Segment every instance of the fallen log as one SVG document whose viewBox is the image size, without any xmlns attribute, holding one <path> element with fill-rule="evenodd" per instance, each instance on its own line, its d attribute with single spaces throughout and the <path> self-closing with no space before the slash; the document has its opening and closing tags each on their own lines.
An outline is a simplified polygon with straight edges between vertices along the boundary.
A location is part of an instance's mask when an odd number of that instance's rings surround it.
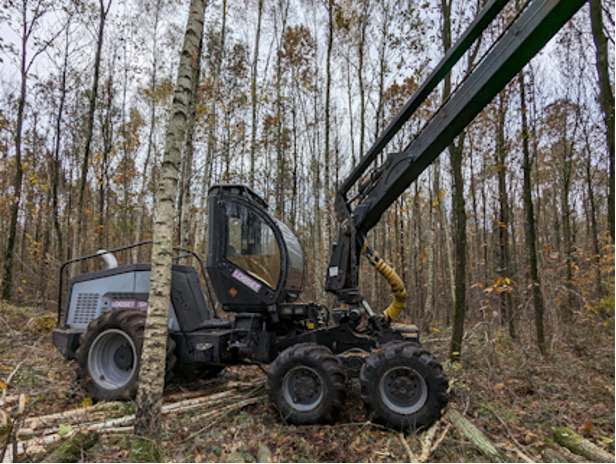
<svg viewBox="0 0 616 464">
<path fill-rule="evenodd" d="M 89 431 L 85 433 L 78 433 L 68 439 L 58 447 L 55 451 L 45 458 L 43 462 L 50 463 L 71 463 L 79 461 L 82 456 L 82 452 L 92 448 L 98 441 L 99 437 L 96 431 Z"/>
<path fill-rule="evenodd" d="M 95 413 L 107 413 L 114 409 L 118 410 L 125 407 L 127 403 L 121 402 L 110 402 L 106 403 L 100 403 L 96 405 L 57 413 L 44 416 L 26 418 L 24 424 L 24 428 L 34 430 L 45 427 L 47 428 L 56 425 L 63 424 L 68 425 L 86 420 L 92 420 L 91 415 Z"/>
<path fill-rule="evenodd" d="M 74 425 L 78 423 L 77 419 L 81 417 L 84 422 L 79 423 L 81 427 L 94 427 L 97 429 L 122 426 L 134 421 L 134 415 L 125 416 L 113 419 L 108 419 L 99 416 L 105 411 L 100 411 L 92 412 L 92 408 L 83 408 L 79 413 L 63 416 L 62 413 L 36 418 L 31 418 L 30 427 L 19 428 L 18 437 L 22 439 L 26 439 L 36 436 L 43 436 L 57 433 L 57 426 L 61 423 L 65 425 Z M 162 415 L 184 412 L 206 406 L 210 407 L 235 398 L 240 398 L 243 396 L 233 391 L 227 391 L 205 397 L 182 401 L 165 405 L 162 408 Z M 43 429 L 39 427 L 46 422 L 51 417 L 57 425 L 49 427 Z M 119 403 L 121 406 L 125 403 Z"/>
<path fill-rule="evenodd" d="M 575 432 L 566 427 L 558 427 L 554 429 L 553 437 L 555 441 L 562 446 L 566 447 L 574 453 L 582 456 L 594 462 L 615 462 L 616 458 L 615 456 L 603 450 L 587 440 L 583 438 Z"/>
<path fill-rule="evenodd" d="M 570 461 L 557 451 L 550 448 L 546 448 L 541 451 L 541 456 L 545 463 L 566 463 Z"/>
<path fill-rule="evenodd" d="M 473 424 L 469 421 L 458 411 L 450 407 L 444 417 L 453 424 L 457 428 L 459 432 L 471 441 L 473 445 L 489 458 L 492 462 L 507 463 L 511 462 L 505 453 L 497 449 L 495 445 Z"/>
</svg>

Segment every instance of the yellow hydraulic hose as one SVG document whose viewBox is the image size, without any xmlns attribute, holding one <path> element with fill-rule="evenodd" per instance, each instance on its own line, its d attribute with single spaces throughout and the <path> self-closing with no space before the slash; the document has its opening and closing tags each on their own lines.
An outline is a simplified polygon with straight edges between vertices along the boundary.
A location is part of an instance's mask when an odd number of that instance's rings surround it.
<svg viewBox="0 0 616 464">
<path fill-rule="evenodd" d="M 394 300 L 384 312 L 387 321 L 390 322 L 394 320 L 401 312 L 405 305 L 407 293 L 402 280 L 393 268 L 384 260 L 377 255 L 375 251 L 371 250 L 368 246 L 366 239 L 361 252 L 368 257 L 369 262 L 373 265 L 375 269 L 385 277 L 389 283 L 391 287 Z"/>
</svg>

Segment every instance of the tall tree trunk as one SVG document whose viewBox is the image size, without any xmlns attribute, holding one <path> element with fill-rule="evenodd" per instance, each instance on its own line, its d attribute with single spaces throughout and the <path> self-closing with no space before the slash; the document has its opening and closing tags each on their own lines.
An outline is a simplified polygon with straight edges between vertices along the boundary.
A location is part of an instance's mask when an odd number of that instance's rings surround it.
<svg viewBox="0 0 616 464">
<path fill-rule="evenodd" d="M 18 102 L 17 120 L 15 126 L 15 172 L 13 186 L 13 199 L 10 211 L 10 217 L 9 236 L 4 258 L 4 267 L 2 279 L 2 299 L 6 300 L 10 299 L 12 291 L 13 264 L 13 256 L 17 234 L 17 225 L 21 201 L 23 176 L 22 155 L 22 136 L 27 86 L 27 52 L 29 33 L 28 34 L 27 7 L 27 3 L 23 3 L 23 14 L 21 50 L 21 64 L 20 71 L 21 75 L 20 96 Z"/>
<path fill-rule="evenodd" d="M 182 160 L 181 183 L 179 200 L 180 202 L 179 208 L 180 216 L 178 223 L 178 245 L 184 248 L 190 248 L 190 229 L 191 189 L 192 169 L 194 150 L 194 136 L 196 124 L 196 110 L 199 99 L 200 72 L 201 70 L 201 58 L 203 47 L 203 40 L 200 40 L 197 59 L 198 61 L 193 70 L 195 74 L 192 79 L 194 85 L 193 92 L 193 97 L 190 101 L 188 122 L 185 152 Z"/>
<path fill-rule="evenodd" d="M 52 200 L 53 220 L 57 238 L 57 255 L 60 261 L 64 261 L 64 251 L 63 236 L 59 218 L 58 190 L 59 186 L 59 176 L 61 169 L 60 151 L 61 147 L 62 131 L 62 119 L 67 91 L 66 81 L 68 65 L 69 46 L 70 42 L 69 40 L 70 30 L 69 23 L 66 28 L 65 46 L 60 84 L 60 101 L 59 101 L 55 127 L 55 140 L 52 165 Z"/>
<path fill-rule="evenodd" d="M 448 146 L 449 150 L 454 183 L 453 202 L 455 253 L 455 278 L 453 274 L 452 255 L 450 248 L 448 229 L 444 207 L 439 205 L 443 212 L 443 226 L 446 230 L 446 241 L 450 276 L 451 294 L 453 306 L 453 323 L 450 353 L 450 359 L 458 360 L 460 356 L 464 331 L 464 322 L 466 310 L 466 216 L 464 194 L 464 186 L 462 174 L 462 160 L 465 132 L 462 132 L 458 138 L 457 145 L 454 141 Z M 447 53 L 451 46 L 451 1 L 441 0 L 441 6 L 443 18 L 442 37 L 444 52 Z M 443 92 L 443 101 L 449 97 L 451 90 L 451 75 L 449 72 L 445 78 Z M 467 73 L 471 68 L 470 61 Z"/>
<path fill-rule="evenodd" d="M 326 219 L 327 225 L 326 229 L 327 235 L 327 243 L 331 244 L 332 228 L 332 216 L 329 212 L 329 205 L 332 198 L 332 192 L 330 188 L 330 126 L 331 86 L 331 57 L 333 46 L 333 26 L 334 22 L 333 9 L 334 0 L 328 0 L 328 36 L 326 62 L 326 74 L 325 117 L 325 136 L 324 167 L 325 171 L 324 180 L 325 202 L 327 210 Z M 339 187 L 336 184 L 335 188 Z"/>
<path fill-rule="evenodd" d="M 170 297 L 172 254 L 172 242 L 179 170 L 189 117 L 191 100 L 196 97 L 194 91 L 196 87 L 193 81 L 198 74 L 195 69 L 199 64 L 199 52 L 202 39 L 205 7 L 205 0 L 192 0 L 185 35 L 167 133 L 158 191 L 158 208 L 153 232 L 152 265 L 149 301 L 139 377 L 139 387 L 136 403 L 135 434 L 148 440 L 134 440 L 133 451 L 139 447 L 160 439 L 160 423 L 165 372 L 168 314 Z"/>
<path fill-rule="evenodd" d="M 592 184 L 593 175 L 592 174 L 592 151 L 588 131 L 584 124 L 584 133 L 586 153 L 587 154 L 585 166 L 586 180 L 590 211 L 588 215 L 590 220 L 589 234 L 591 237 L 593 256 L 592 260 L 595 268 L 596 298 L 601 299 L 604 295 L 604 291 L 602 283 L 601 268 L 599 264 L 601 261 L 601 252 L 599 244 L 599 235 L 596 214 L 596 202 L 594 190 Z"/>
<path fill-rule="evenodd" d="M 154 141 L 154 137 L 156 126 L 156 96 L 158 57 L 158 28 L 162 4 L 162 0 L 158 0 L 155 5 L 152 51 L 153 56 L 152 69 L 152 73 L 150 81 L 150 97 L 151 101 L 150 110 L 150 121 L 148 133 L 148 140 L 142 175 L 141 189 L 138 195 L 138 215 L 135 234 L 136 243 L 142 240 L 145 225 L 146 209 L 144 205 L 144 200 L 146 193 L 149 165 L 155 151 Z M 139 253 L 142 247 L 136 247 L 132 249 L 132 255 L 133 263 L 139 262 Z"/>
<path fill-rule="evenodd" d="M 255 177 L 256 145 L 257 123 L 257 99 L 256 92 L 258 69 L 259 46 L 260 42 L 261 25 L 263 5 L 263 0 L 258 0 L 258 12 L 257 27 L 255 39 L 254 52 L 252 67 L 251 86 L 251 112 L 252 119 L 251 130 L 250 167 L 249 180 L 251 189 L 254 189 Z"/>
<path fill-rule="evenodd" d="M 365 86 L 363 74 L 364 70 L 364 59 L 366 40 L 366 34 L 368 19 L 368 12 L 367 14 L 369 0 L 361 0 L 360 5 L 361 11 L 360 11 L 357 25 L 358 29 L 357 34 L 358 32 L 358 63 L 357 67 L 358 73 L 358 79 L 360 98 L 360 129 L 359 152 L 359 158 L 363 157 L 364 153 L 365 125 L 365 108 L 366 104 L 365 99 Z"/>
<path fill-rule="evenodd" d="M 353 94 L 351 78 L 350 67 L 350 63 L 347 61 L 345 68 L 347 80 L 347 94 L 348 100 L 349 122 L 349 131 L 351 147 L 351 154 L 352 164 L 354 167 L 357 163 L 357 159 L 355 151 L 354 121 L 353 108 L 352 100 L 353 98 Z M 361 154 L 360 154 L 358 158 L 361 158 Z"/>
<path fill-rule="evenodd" d="M 204 171 L 204 183 L 203 187 L 207 192 L 210 182 L 212 173 L 211 168 L 217 145 L 216 133 L 217 127 L 217 101 L 219 97 L 218 93 L 220 84 L 220 77 L 225 47 L 227 10 L 227 0 L 222 0 L 222 23 L 221 27 L 219 49 L 216 54 L 216 66 L 213 78 L 214 79 L 211 99 L 210 116 L 208 135 L 208 139 L 206 163 Z"/>
<path fill-rule="evenodd" d="M 413 223 L 414 241 L 416 249 L 415 252 L 415 270 L 414 281 L 416 290 L 419 291 L 420 299 L 413 316 L 417 320 L 424 318 L 424 309 L 427 305 L 424 279 L 425 271 L 424 273 L 423 259 L 418 258 L 423 254 L 424 250 L 423 243 L 422 214 L 420 214 L 420 186 L 419 182 L 415 182 L 415 188 L 413 206 Z"/>
<path fill-rule="evenodd" d="M 466 225 L 467 221 L 464 194 L 464 182 L 462 174 L 462 161 L 465 133 L 461 132 L 457 143 L 452 143 L 449 148 L 454 180 L 453 210 L 454 214 L 455 268 L 455 277 L 452 339 L 450 353 L 450 359 L 455 360 L 459 359 L 462 347 L 462 341 L 464 333 L 464 322 L 466 311 Z"/>
<path fill-rule="evenodd" d="M 565 287 L 567 291 L 566 299 L 566 303 L 562 305 L 562 312 L 563 322 L 567 324 L 572 322 L 574 305 L 573 288 L 573 250 L 571 220 L 571 208 L 569 204 L 569 196 L 571 188 L 572 178 L 572 147 L 564 133 L 562 143 L 563 155 L 563 166 L 562 177 L 563 183 L 560 190 L 561 197 L 563 242 L 564 247 L 565 267 Z M 567 110 L 565 109 L 563 113 L 564 124 L 566 124 L 567 118 Z M 566 132 L 566 125 L 562 128 Z"/>
<path fill-rule="evenodd" d="M 507 286 L 507 290 L 500 293 L 501 310 L 503 321 L 508 327 L 511 338 L 515 340 L 516 336 L 514 321 L 514 314 L 512 305 L 510 289 L 511 285 L 510 276 L 510 256 L 509 241 L 510 213 L 508 201 L 506 178 L 506 159 L 507 155 L 506 151 L 504 133 L 504 127 L 506 110 L 505 93 L 505 89 L 499 93 L 499 99 L 497 111 L 496 158 L 496 164 L 498 180 L 499 198 L 499 219 L 498 224 L 499 246 L 499 272 L 501 279 L 503 279 Z"/>
<path fill-rule="evenodd" d="M 93 82 L 89 102 L 89 107 L 86 124 L 86 136 L 84 154 L 81 166 L 81 172 L 78 196 L 77 210 L 76 214 L 77 218 L 73 239 L 74 256 L 78 257 L 83 254 L 83 250 L 82 246 L 84 239 L 85 228 L 84 224 L 85 220 L 85 197 L 90 160 L 90 156 L 94 127 L 94 120 L 98 91 L 104 32 L 107 15 L 111 6 L 112 0 L 109 1 L 106 7 L 103 0 L 99 0 L 99 23 L 97 45 L 94 64 L 94 71 Z"/>
<path fill-rule="evenodd" d="M 440 161 L 438 157 L 433 164 L 433 185 L 430 194 L 430 219 L 428 243 L 427 249 L 428 257 L 428 277 L 425 307 L 424 311 L 426 318 L 434 319 L 433 311 L 435 306 L 434 302 L 435 298 L 436 280 L 436 231 L 438 227 L 437 218 L 437 209 L 440 187 Z"/>
<path fill-rule="evenodd" d="M 608 202 L 608 220 L 612 241 L 616 240 L 615 229 L 615 177 L 614 168 L 615 146 L 615 130 L 614 97 L 610 83 L 607 39 L 603 32 L 602 9 L 601 0 L 590 0 L 590 12 L 592 29 L 596 50 L 596 64 L 600 87 L 600 102 L 604 117 L 606 128 L 606 134 L 609 152 L 609 179 Z"/>
<path fill-rule="evenodd" d="M 547 352 L 547 347 L 545 339 L 544 324 L 544 305 L 538 268 L 538 264 L 536 244 L 536 228 L 533 208 L 532 191 L 532 161 L 530 155 L 528 141 L 529 135 L 528 130 L 525 91 L 524 72 L 520 71 L 519 77 L 521 112 L 522 138 L 523 158 L 523 190 L 525 213 L 526 217 L 525 226 L 525 231 L 527 252 L 532 289 L 533 301 L 535 313 L 535 325 L 538 348 L 543 355 Z"/>
<path fill-rule="evenodd" d="M 109 156 L 113 148 L 113 131 L 112 112 L 114 87 L 112 71 L 113 65 L 112 63 L 109 77 L 106 84 L 104 94 L 107 100 L 105 106 L 105 114 L 101 116 L 101 129 L 103 142 L 103 146 L 100 170 L 100 176 L 97 180 L 99 199 L 98 225 L 96 233 L 98 236 L 98 245 L 99 249 L 104 249 L 108 248 L 108 212 L 106 199 L 110 189 L 108 172 Z M 126 129 L 123 127 L 124 135 L 126 137 Z M 123 121 L 123 126 L 127 123 Z"/>
<path fill-rule="evenodd" d="M 284 195 L 285 161 L 283 145 L 283 118 L 282 71 L 282 50 L 287 21 L 289 2 L 284 0 L 280 0 L 281 28 L 278 40 L 276 71 L 276 82 L 275 86 L 276 92 L 276 183 L 275 187 L 276 205 L 275 212 L 277 217 L 281 218 L 284 217 Z"/>
<path fill-rule="evenodd" d="M 199 235 L 199 243 L 195 247 L 198 253 L 205 253 L 205 248 L 207 229 L 207 215 L 206 211 L 207 195 L 213 176 L 214 157 L 217 145 L 216 133 L 217 123 L 217 103 L 219 88 L 221 70 L 225 47 L 226 33 L 227 5 L 227 0 L 222 0 L 222 20 L 219 49 L 213 74 L 213 86 L 211 96 L 211 101 L 208 125 L 208 139 L 205 166 L 203 170 L 203 178 L 199 210 L 202 216 L 202 222 L 205 226 L 201 228 Z"/>
</svg>

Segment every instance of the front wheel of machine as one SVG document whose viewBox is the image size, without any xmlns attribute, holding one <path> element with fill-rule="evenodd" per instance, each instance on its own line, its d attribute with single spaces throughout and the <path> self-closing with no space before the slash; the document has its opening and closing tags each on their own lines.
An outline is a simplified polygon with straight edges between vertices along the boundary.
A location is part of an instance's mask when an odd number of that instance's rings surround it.
<svg viewBox="0 0 616 464">
<path fill-rule="evenodd" d="M 344 403 L 345 395 L 346 374 L 341 360 L 326 347 L 310 343 L 305 343 L 290 347 L 283 351 L 270 366 L 267 378 L 266 389 L 269 395 L 270 401 L 286 421 L 299 425 L 304 425 L 333 422 Z"/>
<path fill-rule="evenodd" d="M 375 421 L 399 430 L 426 428 L 441 417 L 441 410 L 446 406 L 448 399 L 448 380 L 441 366 L 429 352 L 415 343 L 396 341 L 385 344 L 372 352 L 367 359 L 360 372 L 361 392 L 362 399 L 372 413 L 372 417 Z"/>
<path fill-rule="evenodd" d="M 118 400 L 135 398 L 138 387 L 138 379 L 144 335 L 146 313 L 138 310 L 118 309 L 104 313 L 98 318 L 90 323 L 87 329 L 80 337 L 80 345 L 76 353 L 76 359 L 78 363 L 77 373 L 83 380 L 83 384 L 91 397 L 98 400 Z M 176 343 L 168 336 L 166 358 L 166 377 L 168 377 L 176 362 L 176 358 L 174 354 Z"/>
</svg>

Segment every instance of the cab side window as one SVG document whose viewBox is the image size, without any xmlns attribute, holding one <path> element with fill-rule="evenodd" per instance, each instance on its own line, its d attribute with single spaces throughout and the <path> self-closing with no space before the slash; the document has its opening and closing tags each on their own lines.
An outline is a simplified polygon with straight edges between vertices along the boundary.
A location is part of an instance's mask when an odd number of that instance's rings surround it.
<svg viewBox="0 0 616 464">
<path fill-rule="evenodd" d="M 226 206 L 227 224 L 227 238 L 225 254 L 226 259 L 239 267 L 253 277 L 261 281 L 274 290 L 277 286 L 280 278 L 281 266 L 280 250 L 274 232 L 258 213 L 239 203 L 228 202 Z"/>
</svg>

